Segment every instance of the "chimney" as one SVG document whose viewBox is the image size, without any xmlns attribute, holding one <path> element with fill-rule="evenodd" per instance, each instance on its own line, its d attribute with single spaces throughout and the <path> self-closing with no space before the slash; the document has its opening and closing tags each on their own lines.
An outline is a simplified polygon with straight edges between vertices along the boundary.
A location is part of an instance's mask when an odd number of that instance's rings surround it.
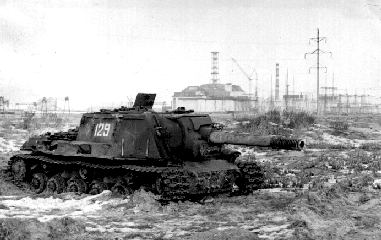
<svg viewBox="0 0 381 240">
<path fill-rule="evenodd" d="M 217 84 L 219 81 L 219 52 L 212 52 L 211 55 L 212 60 L 211 67 L 211 83 L 213 84 Z"/>
<path fill-rule="evenodd" d="M 275 100 L 279 100 L 279 63 L 276 63 L 276 77 L 275 92 Z"/>
</svg>

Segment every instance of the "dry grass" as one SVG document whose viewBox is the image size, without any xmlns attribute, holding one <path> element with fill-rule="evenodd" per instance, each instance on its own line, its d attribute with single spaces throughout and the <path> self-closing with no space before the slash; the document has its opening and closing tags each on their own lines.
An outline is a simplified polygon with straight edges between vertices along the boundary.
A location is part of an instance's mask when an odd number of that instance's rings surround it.
<svg viewBox="0 0 381 240">
<path fill-rule="evenodd" d="M 311 115 L 305 112 L 291 112 L 283 111 L 282 113 L 276 110 L 272 110 L 262 115 L 258 116 L 253 119 L 248 119 L 244 118 L 237 121 L 241 122 L 240 126 L 243 131 L 247 131 L 259 135 L 287 135 L 291 134 L 290 128 L 299 132 L 303 129 L 315 123 L 315 118 Z M 243 122 L 250 122 L 247 124 L 243 124 Z"/>
</svg>

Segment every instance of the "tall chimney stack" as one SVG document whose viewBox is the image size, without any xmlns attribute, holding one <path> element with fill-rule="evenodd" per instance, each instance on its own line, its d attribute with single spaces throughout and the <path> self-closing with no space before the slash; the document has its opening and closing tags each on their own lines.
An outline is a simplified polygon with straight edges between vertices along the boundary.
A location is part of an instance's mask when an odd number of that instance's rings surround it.
<svg viewBox="0 0 381 240">
<path fill-rule="evenodd" d="M 279 63 L 276 63 L 276 77 L 275 92 L 275 100 L 279 100 Z"/>
<path fill-rule="evenodd" d="M 211 52 L 211 83 L 214 84 L 218 83 L 219 81 L 219 52 Z"/>
</svg>

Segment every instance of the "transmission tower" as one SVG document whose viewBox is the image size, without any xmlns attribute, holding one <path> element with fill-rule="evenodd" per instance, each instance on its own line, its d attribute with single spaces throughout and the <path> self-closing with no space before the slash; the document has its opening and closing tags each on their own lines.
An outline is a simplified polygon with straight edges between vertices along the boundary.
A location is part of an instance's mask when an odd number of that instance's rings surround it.
<svg viewBox="0 0 381 240">
<path fill-rule="evenodd" d="M 305 53 L 305 57 L 304 58 L 306 59 L 307 54 L 316 54 L 317 56 L 317 66 L 315 67 L 310 67 L 309 71 L 310 73 L 311 68 L 316 68 L 317 70 L 317 116 L 319 116 L 319 76 L 320 68 L 325 68 L 325 69 L 327 73 L 326 67 L 320 67 L 320 54 L 323 53 L 330 53 L 332 57 L 332 53 L 330 52 L 325 52 L 320 49 L 320 42 L 324 40 L 326 41 L 326 37 L 320 37 L 319 32 L 319 27 L 317 30 L 317 38 L 310 38 L 310 42 L 312 40 L 317 42 L 317 49 L 310 53 Z"/>
</svg>

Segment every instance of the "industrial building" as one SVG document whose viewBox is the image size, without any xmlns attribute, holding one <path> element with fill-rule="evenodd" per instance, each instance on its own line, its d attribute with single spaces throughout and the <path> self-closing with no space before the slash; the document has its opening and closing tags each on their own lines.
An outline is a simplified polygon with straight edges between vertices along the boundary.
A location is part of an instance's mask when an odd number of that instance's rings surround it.
<svg viewBox="0 0 381 240">
<path fill-rule="evenodd" d="M 249 111 L 251 107 L 251 102 L 249 98 L 245 93 L 240 86 L 231 84 L 231 83 L 226 84 L 214 83 L 209 84 L 205 84 L 200 86 L 189 86 L 180 92 L 175 92 L 173 97 L 173 101 L 172 103 L 175 110 L 178 107 L 184 107 L 187 109 L 192 109 L 196 112 L 216 112 L 239 111 Z"/>
<path fill-rule="evenodd" d="M 250 97 L 244 92 L 240 86 L 231 84 L 232 83 L 223 84 L 219 83 L 219 52 L 212 52 L 211 55 L 212 62 L 211 63 L 211 84 L 204 84 L 200 86 L 189 86 L 180 92 L 174 92 L 172 103 L 174 109 L 181 107 L 185 107 L 185 109 L 192 109 L 196 112 L 216 112 L 239 111 L 248 111 L 252 110 Z"/>
</svg>

